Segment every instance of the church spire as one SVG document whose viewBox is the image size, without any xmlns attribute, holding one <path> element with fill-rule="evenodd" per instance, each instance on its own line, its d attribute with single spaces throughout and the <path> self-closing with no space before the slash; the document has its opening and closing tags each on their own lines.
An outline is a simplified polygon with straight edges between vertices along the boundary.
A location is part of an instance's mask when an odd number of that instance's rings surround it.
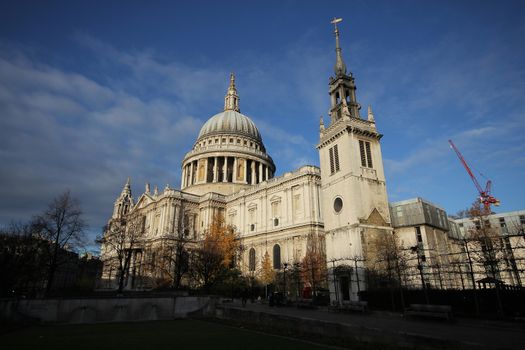
<svg viewBox="0 0 525 350">
<path fill-rule="evenodd" d="M 239 105 L 239 98 L 235 85 L 235 76 L 233 72 L 230 75 L 230 81 L 226 96 L 225 97 L 224 111 L 231 110 L 238 112 L 240 112 Z"/>
<path fill-rule="evenodd" d="M 343 62 L 339 40 L 339 30 L 337 24 L 341 22 L 343 18 L 335 18 L 330 22 L 335 26 L 336 46 L 336 63 L 334 68 L 335 76 L 330 78 L 329 89 L 329 93 L 331 97 L 331 107 L 329 113 L 332 124 L 340 119 L 344 119 L 355 118 L 360 119 L 359 111 L 361 107 L 357 101 L 355 92 L 356 88 L 354 79 L 351 72 L 347 72 L 345 63 Z"/>
<path fill-rule="evenodd" d="M 334 26 L 335 28 L 334 32 L 336 39 L 336 63 L 334 67 L 335 75 L 338 76 L 346 75 L 346 66 L 343 60 L 339 40 L 339 31 L 337 25 L 337 23 L 341 22 L 343 18 L 337 18 L 333 17 L 335 18 L 330 22 L 335 25 Z"/>
</svg>

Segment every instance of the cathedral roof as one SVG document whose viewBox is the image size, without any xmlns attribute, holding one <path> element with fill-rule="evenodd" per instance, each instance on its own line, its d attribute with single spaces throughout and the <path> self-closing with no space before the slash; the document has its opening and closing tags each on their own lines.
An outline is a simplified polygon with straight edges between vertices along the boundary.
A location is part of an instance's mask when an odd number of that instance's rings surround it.
<svg viewBox="0 0 525 350">
<path fill-rule="evenodd" d="M 260 133 L 255 124 L 250 118 L 234 110 L 226 110 L 211 117 L 202 127 L 199 134 L 198 139 L 215 134 L 237 134 L 250 137 L 260 142 L 262 142 Z"/>
</svg>

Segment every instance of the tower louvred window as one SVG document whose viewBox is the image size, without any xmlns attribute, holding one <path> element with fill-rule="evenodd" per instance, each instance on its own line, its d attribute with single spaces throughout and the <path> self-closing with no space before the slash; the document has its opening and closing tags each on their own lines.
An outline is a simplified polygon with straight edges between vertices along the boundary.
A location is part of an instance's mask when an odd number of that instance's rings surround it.
<svg viewBox="0 0 525 350">
<path fill-rule="evenodd" d="M 329 154 L 330 166 L 331 173 L 332 175 L 335 171 L 334 163 L 334 159 L 333 148 L 330 148 L 329 150 Z"/>
<path fill-rule="evenodd" d="M 333 147 L 329 148 L 329 152 L 330 168 L 331 174 L 335 174 L 334 173 L 339 171 L 340 169 L 338 151 L 338 147 L 339 146 L 335 145 Z"/>
<path fill-rule="evenodd" d="M 373 167 L 371 151 L 370 142 L 367 141 L 359 140 L 359 144 L 361 160 L 361 165 L 364 167 L 372 168 Z"/>
<path fill-rule="evenodd" d="M 338 146 L 336 145 L 334 145 L 333 150 L 334 148 L 334 153 L 335 169 L 336 172 L 340 170 L 339 162 L 338 151 Z"/>
</svg>

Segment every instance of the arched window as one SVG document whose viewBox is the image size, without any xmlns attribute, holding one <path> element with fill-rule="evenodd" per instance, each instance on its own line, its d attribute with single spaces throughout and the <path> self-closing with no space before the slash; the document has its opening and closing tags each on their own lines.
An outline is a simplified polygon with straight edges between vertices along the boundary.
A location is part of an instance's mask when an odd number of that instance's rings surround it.
<svg viewBox="0 0 525 350">
<path fill-rule="evenodd" d="M 249 252 L 249 271 L 255 271 L 256 266 L 256 256 L 255 249 L 253 248 L 251 248 Z"/>
<path fill-rule="evenodd" d="M 277 244 L 275 244 L 273 248 L 273 268 L 276 269 L 280 269 L 281 267 L 281 255 L 280 246 Z"/>
</svg>

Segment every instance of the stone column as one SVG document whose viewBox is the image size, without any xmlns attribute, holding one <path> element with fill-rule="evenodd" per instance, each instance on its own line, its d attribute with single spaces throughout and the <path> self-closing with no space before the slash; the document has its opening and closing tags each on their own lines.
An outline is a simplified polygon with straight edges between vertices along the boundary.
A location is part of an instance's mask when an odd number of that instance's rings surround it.
<svg viewBox="0 0 525 350">
<path fill-rule="evenodd" d="M 189 163 L 190 171 L 189 185 L 191 186 L 193 183 L 193 161 Z"/>
<path fill-rule="evenodd" d="M 236 183 L 237 175 L 237 165 L 238 167 L 237 161 L 237 157 L 234 157 L 233 169 L 232 182 L 232 183 Z"/>
<path fill-rule="evenodd" d="M 223 172 L 223 178 L 222 182 L 227 182 L 227 163 L 228 157 L 226 156 L 224 157 Z"/>
<path fill-rule="evenodd" d="M 248 184 L 247 183 L 247 159 L 244 159 L 244 183 Z"/>
<path fill-rule="evenodd" d="M 177 236 L 178 232 L 178 228 L 179 222 L 178 223 L 179 213 L 179 206 L 177 205 L 175 205 L 174 210 L 174 216 L 172 220 L 173 224 L 173 228 L 172 232 L 176 234 Z"/>
<path fill-rule="evenodd" d="M 259 162 L 259 178 L 258 176 L 259 183 L 263 181 L 263 164 Z"/>
<path fill-rule="evenodd" d="M 207 183 L 208 171 L 208 159 L 206 156 L 205 160 L 204 175 L 204 183 Z"/>
<path fill-rule="evenodd" d="M 251 184 L 254 185 L 255 183 L 255 161 L 252 160 L 251 165 Z"/>
<path fill-rule="evenodd" d="M 266 166 L 265 169 L 265 174 L 266 180 L 269 180 L 269 166 Z"/>
<path fill-rule="evenodd" d="M 185 165 L 182 169 L 181 185 L 181 189 L 183 189 L 185 186 L 185 173 L 186 169 Z"/>
<path fill-rule="evenodd" d="M 214 161 L 213 174 L 213 182 L 217 182 L 218 180 L 218 157 L 214 157 Z"/>
</svg>

